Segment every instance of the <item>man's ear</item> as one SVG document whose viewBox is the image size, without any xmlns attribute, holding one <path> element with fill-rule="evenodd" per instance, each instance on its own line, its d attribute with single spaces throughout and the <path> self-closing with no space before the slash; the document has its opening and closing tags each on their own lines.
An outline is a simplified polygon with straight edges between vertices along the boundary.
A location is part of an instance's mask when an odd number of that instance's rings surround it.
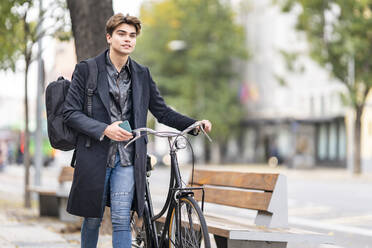
<svg viewBox="0 0 372 248">
<path fill-rule="evenodd" d="M 106 36 L 107 43 L 110 45 L 111 43 L 111 38 L 112 38 L 110 34 L 107 33 Z"/>
</svg>

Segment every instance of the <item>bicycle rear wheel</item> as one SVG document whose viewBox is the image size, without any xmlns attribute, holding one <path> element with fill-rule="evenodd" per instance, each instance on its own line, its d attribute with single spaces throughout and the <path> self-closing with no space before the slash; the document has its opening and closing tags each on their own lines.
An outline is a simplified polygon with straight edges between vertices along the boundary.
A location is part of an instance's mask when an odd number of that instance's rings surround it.
<svg viewBox="0 0 372 248">
<path fill-rule="evenodd" d="M 205 219 L 201 210 L 199 206 L 196 202 L 192 197 L 187 196 L 179 199 L 180 208 L 180 212 L 178 212 L 178 206 L 175 206 L 172 211 L 171 218 L 169 226 L 169 248 L 210 248 L 210 241 L 206 224 Z M 177 230 L 179 220 L 180 220 L 180 230 Z"/>
</svg>

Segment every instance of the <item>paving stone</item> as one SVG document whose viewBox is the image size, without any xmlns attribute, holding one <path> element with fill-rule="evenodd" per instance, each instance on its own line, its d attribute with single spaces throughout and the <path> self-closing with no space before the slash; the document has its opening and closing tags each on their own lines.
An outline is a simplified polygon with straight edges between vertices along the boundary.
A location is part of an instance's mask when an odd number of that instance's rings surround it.
<svg viewBox="0 0 372 248">
<path fill-rule="evenodd" d="M 0 226 L 0 240 L 3 240 L 11 244 L 15 245 L 15 247 L 51 247 L 69 247 L 69 243 L 59 235 L 45 228 L 34 225 L 25 225 L 21 223 L 8 223 Z"/>
</svg>

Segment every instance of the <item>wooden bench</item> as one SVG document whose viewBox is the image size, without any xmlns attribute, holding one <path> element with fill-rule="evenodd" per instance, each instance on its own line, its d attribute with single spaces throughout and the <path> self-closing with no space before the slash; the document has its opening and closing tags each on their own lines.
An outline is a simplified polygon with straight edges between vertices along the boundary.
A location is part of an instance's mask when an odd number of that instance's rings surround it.
<svg viewBox="0 0 372 248">
<path fill-rule="evenodd" d="M 205 192 L 204 201 L 208 203 L 218 204 L 218 214 L 213 214 L 206 211 L 214 205 L 209 205 L 205 207 L 205 215 L 209 233 L 213 234 L 218 248 L 231 248 L 246 247 L 261 248 L 265 247 L 276 248 L 282 248 L 286 247 L 288 242 L 292 242 L 301 243 L 305 242 L 318 243 L 333 243 L 334 240 L 332 236 L 290 228 L 288 226 L 288 211 L 287 186 L 286 177 L 280 174 L 248 173 L 223 171 L 195 170 L 193 177 L 193 181 L 192 186 L 203 186 Z M 254 222 L 247 217 L 243 218 L 239 216 L 243 209 L 248 209 L 257 211 Z M 200 190 L 195 190 L 195 199 L 201 201 L 202 195 Z M 226 213 L 223 208 L 227 209 L 231 206 L 229 216 L 223 216 L 219 213 Z M 192 178 L 190 176 L 189 185 L 191 185 Z M 235 214 L 235 218 L 231 213 L 231 209 Z"/>
<path fill-rule="evenodd" d="M 67 166 L 62 167 L 58 177 L 58 187 L 54 188 L 42 186 L 37 186 L 29 187 L 30 191 L 38 193 L 39 203 L 39 212 L 40 216 L 50 216 L 59 217 L 63 221 L 75 221 L 79 219 L 74 216 L 68 214 L 66 210 L 68 197 L 71 185 L 73 178 L 74 168 Z"/>
</svg>

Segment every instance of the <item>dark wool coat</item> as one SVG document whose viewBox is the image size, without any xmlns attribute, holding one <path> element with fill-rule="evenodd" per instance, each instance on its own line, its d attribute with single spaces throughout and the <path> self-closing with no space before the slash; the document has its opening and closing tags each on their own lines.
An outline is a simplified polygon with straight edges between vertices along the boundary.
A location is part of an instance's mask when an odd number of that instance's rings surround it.
<svg viewBox="0 0 372 248">
<path fill-rule="evenodd" d="M 64 115 L 64 120 L 67 125 L 78 131 L 76 151 L 76 162 L 73 181 L 68 202 L 67 210 L 70 214 L 86 217 L 101 217 L 101 208 L 107 164 L 108 151 L 110 142 L 106 136 L 102 141 L 99 140 L 105 129 L 110 123 L 110 102 L 108 81 L 105 60 L 105 51 L 95 58 L 98 66 L 98 72 L 97 89 L 94 93 L 93 98 L 93 118 L 88 117 L 85 113 L 84 108 L 85 104 L 85 85 L 88 78 L 88 65 L 84 61 L 77 64 L 74 71 L 69 91 L 66 97 Z M 132 114 L 133 118 L 130 122 L 133 129 L 146 126 L 148 109 L 156 117 L 159 122 L 179 130 L 183 130 L 196 121 L 174 111 L 166 105 L 154 81 L 153 81 L 148 68 L 137 63 L 131 59 L 130 63 L 130 67 L 132 75 Z M 147 148 L 146 149 L 147 137 L 135 141 L 134 170 L 135 186 L 134 208 L 141 216 L 143 211 L 145 188 L 145 177 L 146 173 L 145 169 Z M 85 146 L 87 137 L 91 137 L 91 146 L 88 148 Z"/>
</svg>

